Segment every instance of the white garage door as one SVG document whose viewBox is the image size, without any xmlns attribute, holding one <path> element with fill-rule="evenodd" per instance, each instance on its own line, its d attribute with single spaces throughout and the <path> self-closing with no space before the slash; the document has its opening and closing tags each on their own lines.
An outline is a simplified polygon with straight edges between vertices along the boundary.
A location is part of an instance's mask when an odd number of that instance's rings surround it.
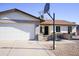
<svg viewBox="0 0 79 59">
<path fill-rule="evenodd" d="M 27 40 L 34 39 L 34 34 L 35 36 L 34 29 L 34 24 L 0 24 L 0 40 Z"/>
</svg>

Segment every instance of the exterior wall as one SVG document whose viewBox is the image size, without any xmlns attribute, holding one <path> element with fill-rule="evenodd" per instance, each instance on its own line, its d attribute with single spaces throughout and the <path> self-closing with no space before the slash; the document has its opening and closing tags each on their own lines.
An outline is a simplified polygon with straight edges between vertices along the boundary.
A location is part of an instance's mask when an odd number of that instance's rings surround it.
<svg viewBox="0 0 79 59">
<path fill-rule="evenodd" d="M 61 26 L 60 29 L 61 33 L 68 33 L 68 26 Z"/>
<path fill-rule="evenodd" d="M 76 27 L 78 26 L 72 26 L 72 33 L 76 33 Z"/>
<path fill-rule="evenodd" d="M 35 37 L 35 24 L 25 24 L 21 23 L 23 24 L 20 23 L 18 24 L 0 24 L 0 41 L 1 39 L 5 40 L 3 39 L 8 40 L 10 39 L 11 40 L 25 40 L 34 39 Z"/>
<path fill-rule="evenodd" d="M 55 32 L 56 30 L 56 26 L 60 26 L 60 32 L 63 33 L 68 33 L 68 26 L 66 26 L 56 25 L 55 28 Z M 49 26 L 49 36 L 53 31 L 53 25 L 41 25 L 42 27 L 47 26 Z M 76 26 L 72 26 L 72 33 L 76 32 Z"/>
<path fill-rule="evenodd" d="M 45 25 L 43 25 L 39 25 L 42 26 L 42 31 L 43 33 L 41 34 L 44 34 L 44 27 L 47 26 L 49 27 L 49 35 L 50 33 L 50 28 L 52 28 L 48 25 L 43 26 Z M 40 32 L 40 29 L 39 30 Z"/>
<path fill-rule="evenodd" d="M 38 25 L 37 27 L 36 25 L 35 31 L 35 35 L 41 34 L 40 33 L 40 25 Z"/>
<path fill-rule="evenodd" d="M 60 30 L 61 33 L 68 33 L 68 26 L 60 26 Z M 49 29 L 50 33 L 49 31 L 50 35 L 52 31 L 53 33 L 53 27 L 54 26 L 50 25 L 49 26 L 50 31 Z M 56 25 L 55 28 L 55 33 L 56 31 L 56 26 L 58 26 L 60 25 Z"/>
<path fill-rule="evenodd" d="M 37 19 L 32 17 L 24 14 L 20 12 L 11 12 L 13 13 L 8 13 L 1 15 L 0 14 L 0 19 L 10 19 L 23 20 L 39 20 Z"/>
<path fill-rule="evenodd" d="M 49 25 L 49 33 L 50 35 L 53 31 L 53 26 L 51 25 Z"/>
</svg>

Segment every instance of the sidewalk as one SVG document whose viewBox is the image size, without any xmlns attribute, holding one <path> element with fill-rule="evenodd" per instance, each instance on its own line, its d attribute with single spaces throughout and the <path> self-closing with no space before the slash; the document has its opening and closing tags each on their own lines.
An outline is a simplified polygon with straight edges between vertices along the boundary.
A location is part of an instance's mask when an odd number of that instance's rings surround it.
<svg viewBox="0 0 79 59">
<path fill-rule="evenodd" d="M 38 41 L 6 41 L 2 40 L 2 42 L 0 39 L 0 56 L 50 56 L 50 55 L 54 56 L 54 54 L 49 52 L 49 49 L 44 48 L 41 44 L 40 45 Z"/>
</svg>

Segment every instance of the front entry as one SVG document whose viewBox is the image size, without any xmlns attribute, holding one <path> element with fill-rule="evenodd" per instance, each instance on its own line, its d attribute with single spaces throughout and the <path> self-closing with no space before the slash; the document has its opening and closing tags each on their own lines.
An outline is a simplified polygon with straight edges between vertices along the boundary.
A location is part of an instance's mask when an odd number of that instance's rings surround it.
<svg viewBox="0 0 79 59">
<path fill-rule="evenodd" d="M 44 29 L 44 35 L 48 35 L 49 34 L 49 30 L 48 26 L 45 26 Z"/>
</svg>

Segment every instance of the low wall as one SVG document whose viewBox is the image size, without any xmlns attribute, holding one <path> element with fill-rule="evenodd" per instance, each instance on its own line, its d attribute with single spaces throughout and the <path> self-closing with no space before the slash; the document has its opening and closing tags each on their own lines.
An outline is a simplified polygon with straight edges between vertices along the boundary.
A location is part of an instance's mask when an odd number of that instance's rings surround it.
<svg viewBox="0 0 79 59">
<path fill-rule="evenodd" d="M 79 35 L 79 30 L 77 30 L 77 35 Z"/>
</svg>

